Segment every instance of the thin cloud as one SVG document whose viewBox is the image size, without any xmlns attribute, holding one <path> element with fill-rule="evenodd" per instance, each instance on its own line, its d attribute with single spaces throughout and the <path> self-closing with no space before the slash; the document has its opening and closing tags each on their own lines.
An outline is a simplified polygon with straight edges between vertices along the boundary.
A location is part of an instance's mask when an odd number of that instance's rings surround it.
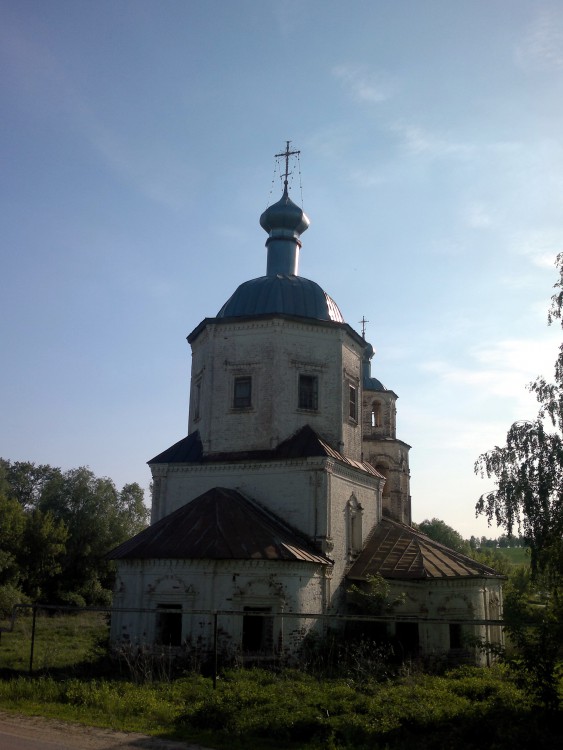
<svg viewBox="0 0 563 750">
<path fill-rule="evenodd" d="M 469 367 L 461 367 L 444 360 L 429 361 L 421 364 L 421 369 L 434 375 L 444 383 L 454 385 L 469 386 L 473 389 L 479 389 L 479 397 L 510 398 L 527 409 L 536 398 L 528 393 L 526 386 L 540 374 L 550 377 L 560 339 L 559 332 L 550 332 L 540 339 L 507 339 L 474 348 L 470 353 L 473 361 Z"/>
<path fill-rule="evenodd" d="M 512 243 L 512 247 L 516 253 L 527 258 L 535 265 L 541 268 L 547 268 L 554 269 L 556 255 L 563 250 L 563 226 L 528 231 L 520 233 L 513 238 Z"/>
<path fill-rule="evenodd" d="M 396 122 L 390 126 L 390 130 L 399 138 L 405 150 L 413 155 L 424 155 L 432 158 L 450 156 L 466 159 L 474 155 L 476 148 L 473 144 L 457 142 L 429 132 L 417 126 L 401 122 Z"/>
<path fill-rule="evenodd" d="M 344 64 L 335 67 L 332 72 L 335 78 L 340 81 L 351 97 L 359 102 L 368 103 L 380 103 L 390 98 L 392 86 L 386 75 L 380 72 L 371 71 L 367 66 Z"/>
<path fill-rule="evenodd" d="M 531 25 L 524 39 L 516 49 L 516 60 L 524 68 L 535 70 L 563 70 L 563 16 L 552 10 L 544 10 Z"/>
<path fill-rule="evenodd" d="M 465 220 L 467 225 L 472 228 L 478 229 L 482 229 L 490 227 L 494 224 L 494 222 L 490 211 L 486 205 L 482 203 L 473 203 L 466 207 L 465 214 Z"/>
</svg>

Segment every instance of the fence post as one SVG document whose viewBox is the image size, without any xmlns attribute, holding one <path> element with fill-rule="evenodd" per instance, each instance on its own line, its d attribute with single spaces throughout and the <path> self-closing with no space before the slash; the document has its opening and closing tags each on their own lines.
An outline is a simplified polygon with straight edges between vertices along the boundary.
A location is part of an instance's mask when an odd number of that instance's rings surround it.
<svg viewBox="0 0 563 750">
<path fill-rule="evenodd" d="M 34 646 L 35 642 L 36 622 L 37 607 L 34 603 L 33 607 L 32 630 L 30 650 L 29 670 L 29 674 L 31 677 L 33 672 L 33 668 Z"/>
<path fill-rule="evenodd" d="M 217 680 L 218 654 L 218 613 L 214 611 L 214 644 L 213 651 L 214 649 L 213 662 L 213 689 L 216 690 Z"/>
</svg>

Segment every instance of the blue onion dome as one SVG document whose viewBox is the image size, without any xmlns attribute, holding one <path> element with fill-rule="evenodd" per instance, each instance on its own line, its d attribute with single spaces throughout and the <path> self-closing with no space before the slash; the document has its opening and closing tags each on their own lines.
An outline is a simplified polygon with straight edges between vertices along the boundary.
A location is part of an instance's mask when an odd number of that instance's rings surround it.
<svg viewBox="0 0 563 750">
<path fill-rule="evenodd" d="M 275 313 L 342 323 L 344 319 L 336 303 L 316 282 L 294 275 L 277 274 L 253 279 L 241 284 L 217 314 L 217 318 L 250 316 Z"/>
<path fill-rule="evenodd" d="M 371 360 L 374 355 L 374 349 L 372 345 L 367 342 L 363 352 L 362 361 L 362 370 L 363 386 L 364 390 L 375 391 L 385 391 L 387 390 L 383 384 L 377 379 L 371 376 Z"/>
<path fill-rule="evenodd" d="M 262 214 L 260 218 L 260 224 L 265 231 L 271 234 L 275 232 L 281 236 L 281 232 L 287 232 L 288 236 L 294 236 L 297 240 L 301 234 L 309 228 L 310 221 L 302 209 L 291 200 L 286 189 L 281 199 L 276 203 L 268 207 Z"/>
<path fill-rule="evenodd" d="M 218 318 L 250 316 L 265 314 L 282 314 L 328 321 L 343 323 L 344 319 L 336 303 L 317 283 L 298 275 L 299 252 L 301 248 L 300 236 L 309 226 L 310 222 L 304 211 L 289 198 L 286 185 L 282 198 L 264 211 L 260 218 L 260 224 L 269 235 L 266 242 L 267 252 L 267 275 L 242 283 L 217 314 Z"/>
</svg>

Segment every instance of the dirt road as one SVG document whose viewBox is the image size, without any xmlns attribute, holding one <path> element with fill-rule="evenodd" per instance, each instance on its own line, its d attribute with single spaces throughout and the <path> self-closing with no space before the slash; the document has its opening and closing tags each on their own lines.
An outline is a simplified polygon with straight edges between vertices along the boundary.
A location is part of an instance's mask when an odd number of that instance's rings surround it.
<svg viewBox="0 0 563 750">
<path fill-rule="evenodd" d="M 211 750 L 198 745 L 163 740 L 135 733 L 115 732 L 111 730 L 90 727 L 39 717 L 29 717 L 0 710 L 0 750 Z"/>
</svg>

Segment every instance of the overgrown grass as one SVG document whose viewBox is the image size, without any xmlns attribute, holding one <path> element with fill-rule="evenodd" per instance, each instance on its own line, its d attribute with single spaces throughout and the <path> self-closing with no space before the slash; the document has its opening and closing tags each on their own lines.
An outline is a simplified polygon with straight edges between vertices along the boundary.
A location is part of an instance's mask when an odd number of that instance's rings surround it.
<svg viewBox="0 0 563 750">
<path fill-rule="evenodd" d="M 62 681 L 47 677 L 33 679 L 20 677 L 0 682 L 0 707 L 119 729 L 194 741 L 218 748 L 310 748 L 332 750 L 344 748 L 401 750 L 405 748 L 463 748 L 469 750 L 557 746 L 562 715 L 547 715 L 539 712 L 516 686 L 505 669 L 496 666 L 490 670 L 464 667 L 439 677 L 413 673 L 389 682 L 333 680 L 320 681 L 294 669 L 276 674 L 262 670 L 239 670 L 225 673 L 214 692 L 211 679 L 191 675 L 172 682 L 137 685 L 122 681 L 99 680 L 83 681 L 74 678 Z"/>
<path fill-rule="evenodd" d="M 108 622 L 106 613 L 94 612 L 82 612 L 60 615 L 50 615 L 40 611 L 36 619 L 33 658 L 33 671 L 42 674 L 61 672 L 67 673 L 71 670 L 85 671 L 105 653 L 104 645 L 108 636 Z M 0 644 L 0 676 L 6 676 L 10 673 L 23 674 L 29 671 L 33 621 L 32 615 L 28 613 L 17 617 L 13 632 L 3 632 Z"/>
<path fill-rule="evenodd" d="M 462 750 L 515 750 L 532 746 L 536 750 L 560 746 L 562 713 L 548 714 L 538 709 L 516 684 L 507 668 L 498 665 L 488 670 L 465 666 L 436 677 L 411 669 L 392 679 L 384 679 L 385 669 L 376 678 L 356 669 L 343 679 L 322 679 L 298 670 L 235 670 L 223 672 L 214 691 L 211 679 L 189 673 L 176 680 L 136 684 L 107 669 L 108 662 L 101 659 L 100 640 L 108 634 L 104 615 L 86 613 L 71 617 L 44 617 L 37 619 L 37 671 L 34 677 L 27 677 L 31 617 L 19 622 L 14 634 L 3 634 L 0 652 L 3 678 L 0 682 L 0 704 L 2 708 L 105 727 L 197 742 L 207 746 L 232 750 L 346 750 L 428 750 L 454 748 Z"/>
</svg>

